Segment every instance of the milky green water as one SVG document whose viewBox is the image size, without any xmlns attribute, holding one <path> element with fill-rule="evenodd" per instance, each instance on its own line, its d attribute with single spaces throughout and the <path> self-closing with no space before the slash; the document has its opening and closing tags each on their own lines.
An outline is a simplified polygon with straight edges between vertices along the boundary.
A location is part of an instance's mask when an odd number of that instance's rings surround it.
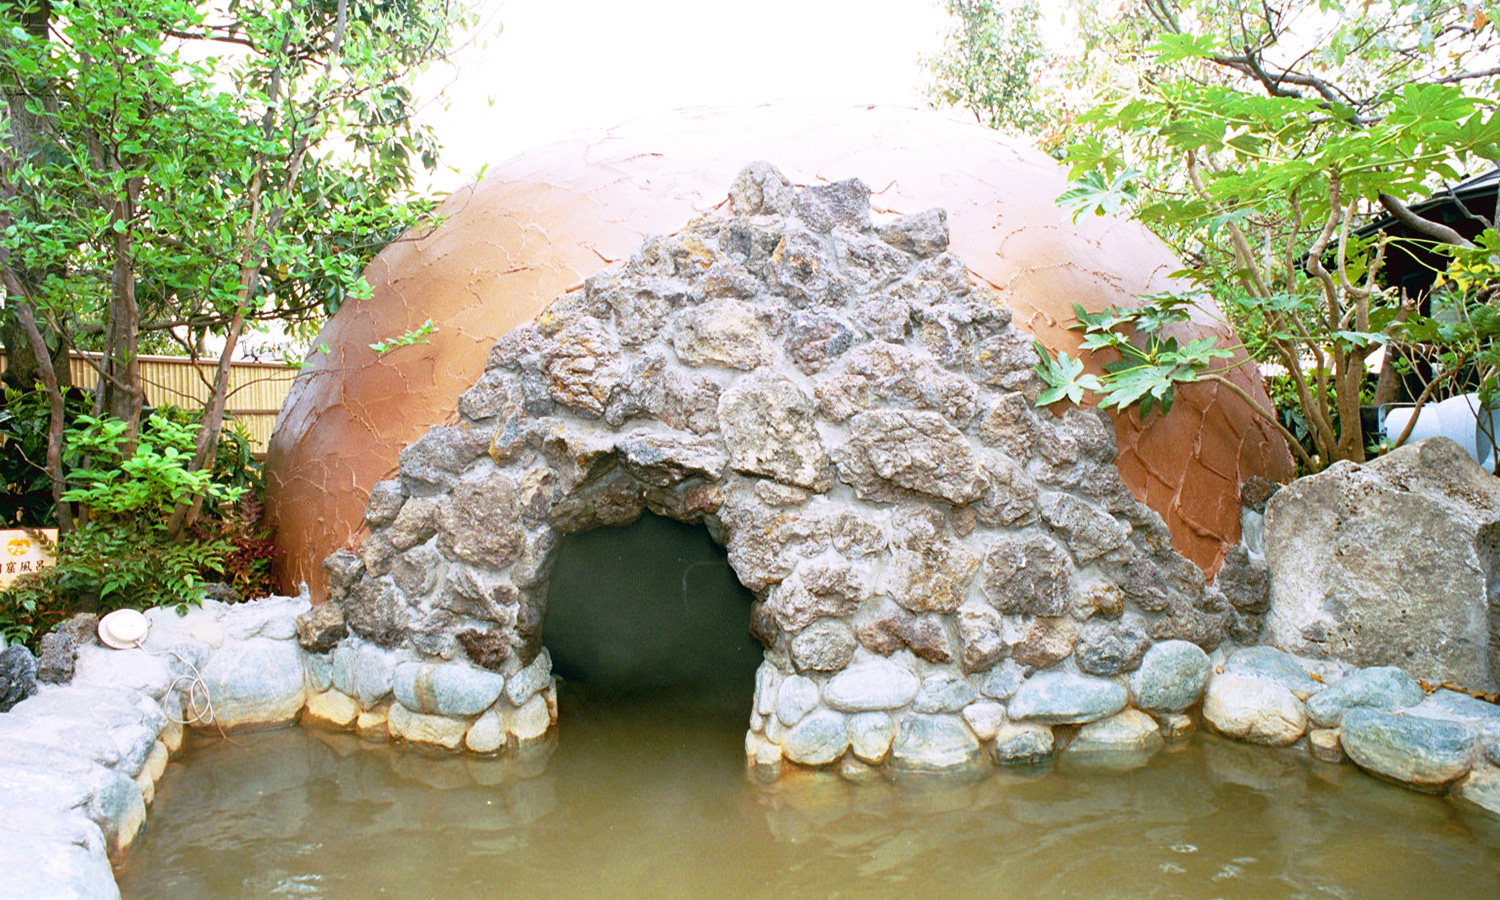
<svg viewBox="0 0 1500 900">
<path fill-rule="evenodd" d="M 761 785 L 745 776 L 742 759 L 743 709 L 658 705 L 647 699 L 594 702 L 564 693 L 556 751 L 527 761 L 435 758 L 338 735 L 293 729 L 198 743 L 164 776 L 146 828 L 119 875 L 125 900 L 226 900 L 276 898 L 463 900 L 470 898 L 779 898 L 1226 898 L 1345 898 L 1455 900 L 1500 898 L 1500 821 L 1300 755 L 1199 738 L 1130 772 L 1060 762 L 1037 769 L 853 784 L 820 772 Z"/>
</svg>

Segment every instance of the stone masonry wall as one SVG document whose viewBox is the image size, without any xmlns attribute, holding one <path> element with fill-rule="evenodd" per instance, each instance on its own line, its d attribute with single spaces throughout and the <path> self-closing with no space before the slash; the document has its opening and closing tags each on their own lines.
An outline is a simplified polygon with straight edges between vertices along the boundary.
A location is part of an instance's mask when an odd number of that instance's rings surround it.
<svg viewBox="0 0 1500 900">
<path fill-rule="evenodd" d="M 367 508 L 368 539 L 327 559 L 331 591 L 360 647 L 512 678 L 538 669 L 548 570 L 561 535 L 631 522 L 644 510 L 706 526 L 725 546 L 738 579 L 755 594 L 749 627 L 765 647 L 746 750 L 760 764 L 828 764 L 842 759 L 941 768 L 977 759 L 984 744 L 997 759 L 1025 755 L 1050 738 L 1050 725 L 1090 722 L 1120 713 L 1131 694 L 1127 682 L 1157 642 L 1212 649 L 1231 632 L 1258 632 L 1252 613 L 1237 611 L 1171 544 L 1161 519 L 1126 490 L 1113 465 L 1115 445 L 1108 420 L 1091 410 L 1038 411 L 1032 340 L 1012 326 L 1003 296 L 972 286 L 964 263 L 949 252 L 943 210 L 874 222 L 865 185 L 856 180 L 796 189 L 770 165 L 746 167 L 731 187 L 732 216 L 704 215 L 671 237 L 650 237 L 624 266 L 603 271 L 495 344 L 483 377 L 457 400 L 457 423 L 437 426 L 402 452 L 399 477 L 376 485 Z"/>
</svg>

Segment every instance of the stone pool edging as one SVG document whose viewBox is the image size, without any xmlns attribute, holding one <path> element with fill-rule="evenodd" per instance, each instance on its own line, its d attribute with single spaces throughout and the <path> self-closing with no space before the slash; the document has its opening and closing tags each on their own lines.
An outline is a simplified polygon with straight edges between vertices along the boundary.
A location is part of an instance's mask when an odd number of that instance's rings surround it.
<svg viewBox="0 0 1500 900">
<path fill-rule="evenodd" d="M 167 764 L 182 748 L 187 727 L 235 732 L 287 726 L 298 722 L 353 731 L 365 737 L 488 754 L 544 741 L 556 719 L 555 689 L 546 652 L 508 676 L 457 663 L 418 659 L 409 652 L 388 651 L 350 638 L 329 653 L 310 652 L 298 642 L 297 620 L 311 609 L 307 598 L 278 597 L 232 605 L 209 601 L 180 615 L 170 607 L 146 611 L 151 630 L 138 649 L 114 650 L 89 637 L 79 645 L 72 679 L 66 684 L 40 684 L 36 693 L 0 716 L 0 896 L 44 900 L 118 900 L 112 868 L 139 835 Z"/>
<path fill-rule="evenodd" d="M 152 629 L 141 649 L 113 650 L 92 643 L 82 644 L 71 683 L 45 686 L 0 719 L 0 894 L 32 900 L 118 898 L 111 868 L 138 835 L 168 761 L 183 745 L 185 726 L 238 731 L 302 723 L 438 749 L 494 754 L 546 740 L 556 720 L 556 689 L 546 651 L 507 674 L 381 648 L 351 636 L 326 653 L 309 652 L 297 640 L 297 619 L 311 609 L 305 598 L 273 598 L 230 606 L 210 601 L 180 616 L 171 608 L 148 611 Z M 1265 646 L 1205 651 L 1183 640 L 1155 643 L 1133 672 L 1111 677 L 1089 676 L 1057 666 L 1031 673 L 1012 661 L 976 675 L 957 676 L 900 655 L 862 659 L 821 684 L 762 665 L 745 749 L 751 769 L 777 771 L 784 761 L 803 766 L 836 766 L 845 777 L 863 778 L 887 763 L 893 770 L 941 771 L 983 762 L 1024 763 L 1057 756 L 1131 766 L 1202 726 L 1227 737 L 1271 747 L 1293 747 L 1332 764 L 1348 759 L 1369 773 L 1416 789 L 1458 797 L 1500 815 L 1500 707 L 1447 689 L 1426 694 L 1410 675 L 1393 667 L 1362 668 L 1301 658 Z"/>
</svg>

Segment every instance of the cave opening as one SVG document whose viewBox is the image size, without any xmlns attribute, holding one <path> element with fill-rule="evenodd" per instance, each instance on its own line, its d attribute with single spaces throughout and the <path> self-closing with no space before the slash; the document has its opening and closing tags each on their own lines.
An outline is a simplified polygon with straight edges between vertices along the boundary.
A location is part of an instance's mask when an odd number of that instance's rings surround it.
<svg viewBox="0 0 1500 900">
<path fill-rule="evenodd" d="M 739 583 L 723 549 L 703 527 L 647 513 L 630 525 L 600 528 L 566 536 L 558 547 L 550 577 L 542 636 L 559 679 L 560 713 L 565 717 L 580 706 L 668 706 L 737 719 L 741 728 L 752 703 L 756 670 L 764 655 L 761 646 L 748 632 L 753 594 Z"/>
</svg>

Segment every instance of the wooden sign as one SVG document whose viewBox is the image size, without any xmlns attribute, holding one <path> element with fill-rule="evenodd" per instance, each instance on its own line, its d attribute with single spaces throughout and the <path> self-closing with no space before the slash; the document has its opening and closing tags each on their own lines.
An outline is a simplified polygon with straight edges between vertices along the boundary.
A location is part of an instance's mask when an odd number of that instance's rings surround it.
<svg viewBox="0 0 1500 900">
<path fill-rule="evenodd" d="M 54 528 L 42 529 L 12 529 L 0 530 L 0 589 L 7 587 L 20 576 L 39 571 L 55 564 L 54 550 L 58 537 L 58 530 Z"/>
</svg>

